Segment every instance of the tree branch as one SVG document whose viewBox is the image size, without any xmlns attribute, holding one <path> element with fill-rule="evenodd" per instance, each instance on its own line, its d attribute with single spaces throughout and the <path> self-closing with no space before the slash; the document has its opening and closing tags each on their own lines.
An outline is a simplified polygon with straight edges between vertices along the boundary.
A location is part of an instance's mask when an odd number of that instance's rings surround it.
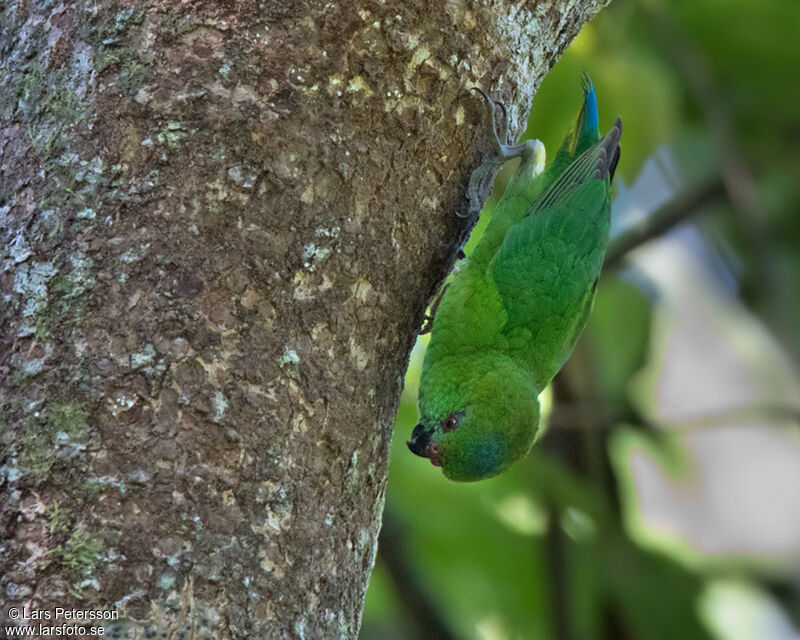
<svg viewBox="0 0 800 640">
<path fill-rule="evenodd" d="M 630 228 L 609 243 L 603 270 L 608 270 L 617 267 L 622 258 L 630 251 L 663 234 L 670 229 L 693 216 L 712 203 L 718 200 L 726 194 L 722 177 L 716 176 L 684 192 L 654 212 L 640 223 Z"/>
</svg>

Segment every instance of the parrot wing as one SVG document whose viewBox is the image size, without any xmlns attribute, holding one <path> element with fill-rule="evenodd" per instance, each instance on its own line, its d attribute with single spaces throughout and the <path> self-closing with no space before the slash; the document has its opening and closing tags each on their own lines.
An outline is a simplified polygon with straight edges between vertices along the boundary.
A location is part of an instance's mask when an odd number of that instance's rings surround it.
<svg viewBox="0 0 800 640">
<path fill-rule="evenodd" d="M 524 218 L 509 229 L 500 247 L 490 263 L 487 274 L 496 286 L 507 315 L 504 333 L 508 336 L 510 346 L 531 363 L 537 378 L 548 382 L 569 354 L 587 316 L 595 283 L 602 265 L 609 224 L 609 185 L 618 161 L 621 120 L 617 121 L 608 134 L 574 160 L 535 200 Z"/>
</svg>

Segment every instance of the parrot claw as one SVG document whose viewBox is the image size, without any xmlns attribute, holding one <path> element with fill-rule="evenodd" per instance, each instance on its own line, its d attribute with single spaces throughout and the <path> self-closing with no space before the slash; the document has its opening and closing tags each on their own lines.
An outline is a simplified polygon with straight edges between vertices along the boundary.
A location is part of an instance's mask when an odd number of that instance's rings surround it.
<svg viewBox="0 0 800 640">
<path fill-rule="evenodd" d="M 498 101 L 494 101 L 488 94 L 478 87 L 473 87 L 471 90 L 478 93 L 486 102 L 489 108 L 490 115 L 489 122 L 490 135 L 494 141 L 498 152 L 502 153 L 502 149 L 507 146 L 508 126 L 508 115 L 504 103 Z M 502 119 L 504 132 L 502 136 L 503 142 L 501 142 L 501 137 L 497 131 L 495 107 L 500 106 L 503 115 Z"/>
<path fill-rule="evenodd" d="M 533 160 L 544 149 L 539 141 L 529 140 L 517 145 L 511 145 L 501 141 L 501 137 L 498 132 L 496 120 L 496 107 L 499 106 L 502 111 L 503 129 L 502 139 L 507 141 L 509 130 L 508 114 L 504 104 L 491 98 L 488 94 L 478 87 L 473 87 L 472 91 L 476 92 L 482 96 L 489 108 L 489 135 L 494 144 L 494 153 L 483 161 L 471 174 L 468 189 L 468 196 L 470 203 L 468 215 L 457 213 L 460 218 L 471 218 L 478 215 L 482 207 L 482 203 L 491 191 L 494 181 L 499 170 L 506 161 L 519 157 L 525 162 Z"/>
<path fill-rule="evenodd" d="M 425 321 L 418 335 L 424 335 L 428 333 L 432 330 L 433 324 L 437 310 L 446 291 L 449 287 L 451 283 L 448 283 L 443 286 L 431 307 L 430 314 L 426 314 L 424 319 Z M 464 253 L 460 250 L 459 250 L 462 258 Z"/>
<path fill-rule="evenodd" d="M 501 164 L 506 161 L 523 155 L 527 148 L 527 144 L 513 145 L 507 144 L 508 135 L 510 130 L 507 111 L 505 105 L 501 102 L 493 100 L 488 94 L 478 87 L 474 87 L 471 89 L 483 97 L 487 104 L 489 109 L 489 122 L 490 136 L 494 143 L 495 149 L 495 153 L 499 158 Z M 502 112 L 503 132 L 502 136 L 498 133 L 496 118 L 496 107 L 499 106 Z"/>
<path fill-rule="evenodd" d="M 418 336 L 426 335 L 432 331 L 434 317 L 428 314 L 425 314 L 424 319 L 424 323 L 418 334 Z"/>
</svg>

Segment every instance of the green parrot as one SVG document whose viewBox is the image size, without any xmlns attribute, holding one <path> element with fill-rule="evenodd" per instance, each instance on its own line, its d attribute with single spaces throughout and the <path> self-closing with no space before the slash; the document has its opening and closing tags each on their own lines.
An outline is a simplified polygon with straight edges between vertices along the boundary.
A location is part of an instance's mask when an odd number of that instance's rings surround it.
<svg viewBox="0 0 800 640">
<path fill-rule="evenodd" d="M 574 129 L 567 137 L 545 171 L 545 146 L 536 139 L 512 146 L 501 143 L 495 125 L 495 103 L 479 89 L 489 106 L 492 136 L 498 154 L 477 171 L 477 181 L 493 180 L 501 163 L 518 156 L 522 161 L 496 206 L 482 238 L 435 305 L 431 337 L 425 355 L 419 390 L 420 421 L 407 444 L 412 453 L 427 458 L 453 481 L 474 481 L 499 474 L 528 452 L 540 431 L 538 396 L 566 361 L 585 325 L 604 258 L 610 219 L 610 187 L 619 157 L 620 118 L 604 138 L 599 138 L 596 94 L 587 75 L 582 82 L 584 101 Z"/>
</svg>

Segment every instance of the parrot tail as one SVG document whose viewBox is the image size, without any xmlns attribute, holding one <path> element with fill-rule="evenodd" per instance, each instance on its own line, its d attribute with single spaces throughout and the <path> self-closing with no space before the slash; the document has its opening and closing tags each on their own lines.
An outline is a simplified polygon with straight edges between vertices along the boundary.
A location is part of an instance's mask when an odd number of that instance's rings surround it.
<svg viewBox="0 0 800 640">
<path fill-rule="evenodd" d="M 605 175 L 609 175 L 609 183 L 612 183 L 620 156 L 620 147 L 619 143 L 622 131 L 622 123 L 621 118 L 617 118 L 616 122 L 600 143 L 605 152 L 604 155 L 606 162 L 600 163 L 597 167 L 598 172 L 597 176 L 601 178 L 605 177 Z"/>
<path fill-rule="evenodd" d="M 562 170 L 573 160 L 595 144 L 600 139 L 599 130 L 599 114 L 596 94 L 593 83 L 584 69 L 581 79 L 581 84 L 583 91 L 584 99 L 573 129 L 565 138 L 556 155 L 555 162 Z"/>
<path fill-rule="evenodd" d="M 585 69 L 582 74 L 581 83 L 584 95 L 584 102 L 579 117 L 578 137 L 581 141 L 593 138 L 596 140 L 598 136 L 599 124 L 598 106 L 594 86 Z"/>
</svg>

